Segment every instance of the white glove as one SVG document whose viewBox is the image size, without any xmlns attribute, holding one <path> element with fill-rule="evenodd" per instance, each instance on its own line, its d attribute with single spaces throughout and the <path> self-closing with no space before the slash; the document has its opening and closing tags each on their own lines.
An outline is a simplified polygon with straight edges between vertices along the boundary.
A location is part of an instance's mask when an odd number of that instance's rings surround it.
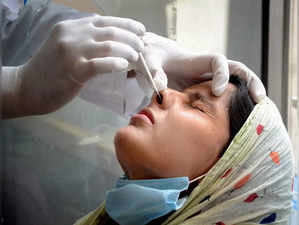
<svg viewBox="0 0 299 225">
<path fill-rule="evenodd" d="M 6 70 L 9 71 L 15 71 L 20 82 L 19 96 L 23 97 L 19 102 L 20 106 L 19 113 L 15 111 L 14 116 L 19 116 L 48 113 L 56 110 L 68 102 L 78 94 L 84 82 L 100 74 L 127 70 L 129 63 L 138 61 L 138 52 L 143 51 L 144 47 L 143 41 L 138 36 L 143 35 L 145 31 L 145 26 L 134 20 L 122 18 L 101 16 L 96 15 L 94 16 L 80 19 L 63 21 L 57 24 L 52 31 L 49 38 L 29 62 L 15 70 Z"/>
<path fill-rule="evenodd" d="M 249 88 L 250 93 L 254 101 L 257 103 L 266 96 L 266 91 L 264 86 L 262 82 L 256 74 L 245 65 L 242 63 L 236 61 L 230 60 L 228 60 L 229 66 L 229 73 L 232 74 L 240 76 L 240 77 L 246 81 Z"/>
<path fill-rule="evenodd" d="M 235 61 L 227 60 L 225 56 L 218 54 L 198 55 L 200 54 L 193 53 L 186 49 L 178 45 L 178 43 L 172 40 L 147 32 L 142 38 L 145 44 L 145 49 L 143 54 L 154 77 L 157 76 L 168 76 L 170 86 L 181 89 L 185 88 L 195 83 L 212 78 L 212 92 L 217 96 L 221 95 L 226 88 L 229 80 L 229 75 L 232 74 L 240 76 L 246 81 L 253 99 L 257 102 L 266 95 L 265 89 L 259 78 L 249 69 L 243 64 Z"/>
</svg>

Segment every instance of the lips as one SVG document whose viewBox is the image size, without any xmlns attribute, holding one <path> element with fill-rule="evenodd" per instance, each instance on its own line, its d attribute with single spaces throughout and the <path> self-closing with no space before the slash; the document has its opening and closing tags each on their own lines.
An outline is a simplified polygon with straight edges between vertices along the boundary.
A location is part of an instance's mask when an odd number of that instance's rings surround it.
<svg viewBox="0 0 299 225">
<path fill-rule="evenodd" d="M 144 109 L 138 113 L 134 115 L 131 119 L 131 121 L 135 120 L 136 119 L 140 119 L 147 123 L 151 125 L 153 125 L 155 122 L 153 114 L 149 109 L 146 108 Z"/>
<path fill-rule="evenodd" d="M 148 109 L 146 108 L 144 109 L 137 114 L 139 114 L 147 116 L 150 120 L 153 125 L 155 123 L 153 113 Z"/>
</svg>

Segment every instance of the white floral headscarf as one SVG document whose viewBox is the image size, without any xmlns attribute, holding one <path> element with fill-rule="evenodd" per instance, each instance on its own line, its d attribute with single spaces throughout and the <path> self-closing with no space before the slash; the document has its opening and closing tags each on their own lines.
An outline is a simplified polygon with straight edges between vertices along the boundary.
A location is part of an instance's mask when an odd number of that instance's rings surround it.
<svg viewBox="0 0 299 225">
<path fill-rule="evenodd" d="M 265 97 L 261 102 L 256 105 L 245 123 L 232 141 L 230 145 L 222 157 L 209 171 L 207 175 L 192 192 L 187 201 L 182 208 L 171 215 L 167 220 L 161 224 L 166 225 L 251 225 L 264 224 L 287 225 L 292 206 L 293 187 L 294 177 L 294 159 L 292 147 L 289 137 L 276 106 L 269 98 Z M 107 218 L 105 211 L 104 204 L 100 207 L 81 219 L 77 221 L 76 225 L 97 225 L 106 224 Z"/>
</svg>

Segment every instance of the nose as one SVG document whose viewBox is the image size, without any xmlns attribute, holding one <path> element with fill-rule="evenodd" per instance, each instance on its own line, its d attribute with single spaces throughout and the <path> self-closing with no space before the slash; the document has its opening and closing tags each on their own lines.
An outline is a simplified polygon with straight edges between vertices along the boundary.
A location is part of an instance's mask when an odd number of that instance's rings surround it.
<svg viewBox="0 0 299 225">
<path fill-rule="evenodd" d="M 159 104 L 161 105 L 163 102 L 163 93 L 159 92 L 159 96 L 157 93 L 156 100 L 158 103 Z"/>
<path fill-rule="evenodd" d="M 185 95 L 181 92 L 171 89 L 166 89 L 164 90 L 159 92 L 160 94 L 160 98 L 158 94 L 154 94 L 152 100 L 152 104 L 154 104 L 160 107 L 165 109 L 173 105 L 177 102 L 183 101 L 185 99 Z"/>
</svg>

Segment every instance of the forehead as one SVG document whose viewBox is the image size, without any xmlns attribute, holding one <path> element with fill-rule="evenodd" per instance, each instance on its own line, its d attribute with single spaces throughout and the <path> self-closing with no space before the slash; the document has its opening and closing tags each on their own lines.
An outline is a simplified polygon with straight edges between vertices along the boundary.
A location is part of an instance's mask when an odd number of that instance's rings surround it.
<svg viewBox="0 0 299 225">
<path fill-rule="evenodd" d="M 227 105 L 229 101 L 231 96 L 234 92 L 236 89 L 236 87 L 232 84 L 230 82 L 222 95 L 218 97 L 213 94 L 212 89 L 212 81 L 205 81 L 200 83 L 199 83 L 185 89 L 184 92 L 187 93 L 192 93 L 197 92 L 206 97 L 211 101 L 214 102 L 221 102 Z"/>
</svg>

